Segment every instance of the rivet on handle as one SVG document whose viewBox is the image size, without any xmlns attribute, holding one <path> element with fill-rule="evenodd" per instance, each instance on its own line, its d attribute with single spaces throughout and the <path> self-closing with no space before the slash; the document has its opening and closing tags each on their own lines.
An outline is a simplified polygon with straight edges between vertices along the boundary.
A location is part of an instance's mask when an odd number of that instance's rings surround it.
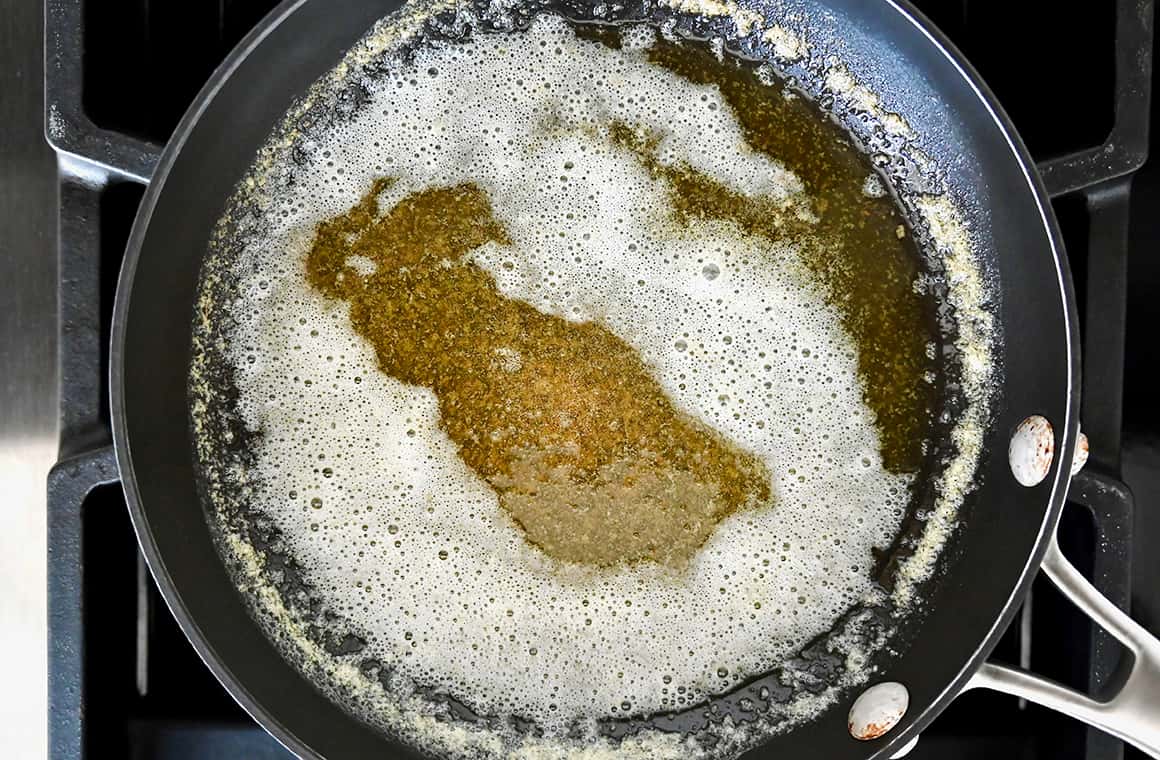
<svg viewBox="0 0 1160 760">
<path fill-rule="evenodd" d="M 1030 487 L 1038 485 L 1048 475 L 1054 455 L 1054 433 L 1051 423 L 1045 418 L 1039 415 L 1032 415 L 1023 420 L 1017 427 L 1011 438 L 1008 451 L 1010 468 L 1016 480 L 1023 486 Z"/>
<path fill-rule="evenodd" d="M 1047 476 L 1053 460 L 1054 452 L 1054 433 L 1050 422 L 1040 415 L 1032 415 L 1021 422 L 1013 434 L 1009 446 L 1009 462 L 1013 475 L 1020 484 L 1029 487 L 1037 485 Z M 1086 435 L 1080 431 L 1069 474 L 1073 476 L 1083 468 L 1089 457 L 1089 444 Z"/>
<path fill-rule="evenodd" d="M 919 736 L 915 736 L 902 747 L 890 756 L 890 760 L 899 760 L 909 754 L 916 746 L 920 737 Z"/>
<path fill-rule="evenodd" d="M 1090 452 L 1088 438 L 1084 433 L 1080 432 L 1078 437 L 1076 451 L 1072 463 L 1070 474 L 1074 476 L 1082 469 L 1088 460 Z"/>
<path fill-rule="evenodd" d="M 851 734 L 856 740 L 867 741 L 881 737 L 895 727 L 905 714 L 909 705 L 909 693 L 905 686 L 897 682 L 882 682 L 866 689 L 854 702 L 848 715 L 848 727 Z"/>
</svg>

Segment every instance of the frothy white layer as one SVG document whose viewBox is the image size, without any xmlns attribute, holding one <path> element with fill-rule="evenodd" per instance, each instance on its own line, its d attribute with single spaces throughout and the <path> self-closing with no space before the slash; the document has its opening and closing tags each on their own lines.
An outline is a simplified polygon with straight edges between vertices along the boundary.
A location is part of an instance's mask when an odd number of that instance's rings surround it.
<svg viewBox="0 0 1160 760">
<path fill-rule="evenodd" d="M 883 471 L 872 414 L 861 401 L 854 345 L 788 245 L 774 247 L 721 222 L 682 230 L 671 223 L 666 189 L 631 152 L 607 139 L 614 120 L 658 134 L 661 162 L 689 165 L 737 191 L 780 201 L 786 213 L 809 218 L 809 203 L 796 176 L 746 145 L 737 122 L 715 88 L 695 85 L 628 52 L 577 39 L 562 21 L 541 18 L 527 35 L 477 37 L 473 43 L 427 47 L 374 86 L 371 100 L 357 117 L 314 144 L 267 237 L 252 242 L 235 267 L 243 292 L 230 307 L 239 323 L 231 347 L 244 422 L 260 437 L 254 505 L 271 516 L 331 606 L 369 634 L 368 651 L 418 684 L 439 686 L 482 713 L 518 714 L 559 730 L 578 717 L 618 716 L 681 707 L 781 663 L 870 590 L 871 547 L 890 544 L 904 509 L 908 480 Z M 727 518 L 687 569 L 678 573 L 649 565 L 599 571 L 558 565 L 527 545 L 486 484 L 466 467 L 441 429 L 434 395 L 381 374 L 371 348 L 350 327 L 346 304 L 327 301 L 307 287 L 303 264 L 316 221 L 348 210 L 383 174 L 399 178 L 381 205 L 423 188 L 473 182 L 485 190 L 514 244 L 482 247 L 472 255 L 507 295 L 572 320 L 598 320 L 638 350 L 676 405 L 766 461 L 774 481 L 774 504 Z"/>
</svg>

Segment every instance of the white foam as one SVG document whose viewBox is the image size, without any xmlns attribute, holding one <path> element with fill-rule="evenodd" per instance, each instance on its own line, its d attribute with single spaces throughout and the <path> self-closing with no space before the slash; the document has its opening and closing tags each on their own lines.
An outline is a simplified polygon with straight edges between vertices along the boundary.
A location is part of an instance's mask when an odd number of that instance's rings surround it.
<svg viewBox="0 0 1160 760">
<path fill-rule="evenodd" d="M 578 717 L 603 717 L 679 708 L 780 664 L 871 590 L 871 548 L 888 545 L 898 529 L 909 482 L 882 469 L 872 413 L 863 404 L 856 371 L 856 348 L 788 245 L 772 246 L 721 222 L 682 230 L 668 223 L 667 191 L 630 151 L 607 139 L 614 119 L 658 134 L 661 162 L 688 164 L 738 192 L 772 199 L 800 218 L 811 216 L 800 181 L 781 165 L 747 148 L 736 120 L 715 88 L 695 85 L 628 52 L 577 39 L 561 21 L 541 18 L 525 36 L 478 36 L 471 44 L 426 47 L 373 88 L 371 100 L 359 115 L 319 140 L 275 214 L 270 236 L 252 242 L 236 265 L 242 295 L 228 307 L 239 322 L 231 346 L 244 422 L 262 435 L 257 450 L 255 505 L 270 515 L 333 609 L 352 620 L 370 637 L 367 651 L 418 684 L 438 685 L 480 712 L 522 715 L 557 733 Z M 347 211 L 382 174 L 400 179 L 381 199 L 384 207 L 421 188 L 473 181 L 485 190 L 513 245 L 482 247 L 472 257 L 493 275 L 503 293 L 570 320 L 598 320 L 638 350 L 676 405 L 763 459 L 774 477 L 774 506 L 728 517 L 683 573 L 648 565 L 599 571 L 558 565 L 527 544 L 490 489 L 466 467 L 441 429 L 435 396 L 379 373 L 372 349 L 350 327 L 346 304 L 327 301 L 307 286 L 302 262 L 318 220 Z"/>
</svg>

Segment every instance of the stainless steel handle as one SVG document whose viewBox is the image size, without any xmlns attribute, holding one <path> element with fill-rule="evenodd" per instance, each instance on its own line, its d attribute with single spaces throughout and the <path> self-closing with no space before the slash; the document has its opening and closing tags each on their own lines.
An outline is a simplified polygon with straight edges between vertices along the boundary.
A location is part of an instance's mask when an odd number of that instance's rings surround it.
<svg viewBox="0 0 1160 760">
<path fill-rule="evenodd" d="M 1116 691 L 1109 695 L 1089 696 L 1023 670 L 988 662 L 981 666 L 965 688 L 987 688 L 1019 697 L 1076 718 L 1134 745 L 1152 757 L 1160 759 L 1160 642 L 1095 589 L 1063 555 L 1053 534 L 1042 568 L 1064 595 L 1082 611 L 1124 645 L 1132 659 L 1130 670 Z"/>
</svg>

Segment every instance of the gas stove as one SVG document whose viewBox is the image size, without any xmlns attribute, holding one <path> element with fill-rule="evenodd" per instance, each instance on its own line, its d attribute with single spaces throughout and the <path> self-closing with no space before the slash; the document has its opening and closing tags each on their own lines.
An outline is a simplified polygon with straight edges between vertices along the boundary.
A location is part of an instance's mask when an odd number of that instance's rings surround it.
<svg viewBox="0 0 1160 760">
<path fill-rule="evenodd" d="M 107 402 L 108 340 L 115 282 L 132 220 L 162 146 L 197 90 L 234 44 L 275 4 L 272 0 L 189 0 L 179 3 L 46 0 L 46 132 L 58 155 L 60 460 L 48 478 L 50 755 L 55 758 L 282 758 L 290 756 L 237 706 L 198 659 L 159 596 L 134 540 L 111 449 Z M 1028 144 L 1052 196 L 1076 282 L 1083 340 L 1083 428 L 1091 441 L 1092 460 L 1074 482 L 1059 534 L 1064 551 L 1103 593 L 1155 632 L 1160 632 L 1160 555 L 1148 550 L 1160 537 L 1160 409 L 1151 381 L 1160 369 L 1160 354 L 1149 343 L 1160 313 L 1160 258 L 1151 255 L 1160 241 L 1160 166 L 1148 163 L 1153 8 L 1148 0 L 1116 0 L 1074 8 L 1056 3 L 928 0 L 917 4 L 966 54 L 996 93 Z M 1096 730 L 1008 696 L 976 690 L 962 695 L 924 734 L 909 757 L 1117 760 L 1139 754 Z M 1039 582 L 993 655 L 1086 691 L 1095 691 L 1110 678 L 1120 654 L 1118 644 L 1072 608 L 1049 583 Z"/>
</svg>

